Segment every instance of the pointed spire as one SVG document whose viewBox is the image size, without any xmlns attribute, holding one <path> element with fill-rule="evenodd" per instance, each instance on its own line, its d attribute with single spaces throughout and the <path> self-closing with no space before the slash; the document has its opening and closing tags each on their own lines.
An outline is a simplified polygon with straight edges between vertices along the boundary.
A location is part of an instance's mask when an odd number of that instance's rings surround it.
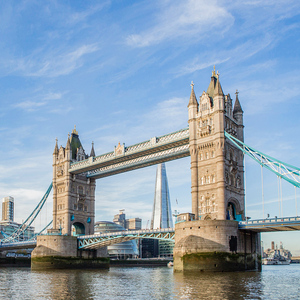
<svg viewBox="0 0 300 300">
<path fill-rule="evenodd" d="M 212 77 L 215 77 L 216 75 L 215 69 L 215 65 L 214 64 L 214 68 L 212 72 Z"/>
<path fill-rule="evenodd" d="M 70 135 L 68 132 L 68 138 L 66 148 L 66 150 L 70 150 L 71 149 L 70 142 Z"/>
<path fill-rule="evenodd" d="M 224 96 L 224 95 L 219 79 L 219 73 L 217 70 L 216 78 L 216 80 L 217 78 L 216 83 L 214 91 L 214 96 Z"/>
<path fill-rule="evenodd" d="M 233 111 L 234 114 L 239 112 L 243 113 L 243 112 L 238 96 L 239 93 L 237 89 L 236 91 L 236 98 Z"/>
<path fill-rule="evenodd" d="M 76 129 L 76 125 L 74 125 L 74 129 L 72 130 L 72 134 L 74 134 L 78 135 L 78 131 Z"/>
<path fill-rule="evenodd" d="M 56 137 L 56 142 L 53 154 L 56 154 L 57 156 L 58 152 L 58 140 Z"/>
<path fill-rule="evenodd" d="M 94 144 L 94 142 L 92 142 L 92 147 L 90 155 L 91 157 L 95 157 Z"/>
<path fill-rule="evenodd" d="M 211 81 L 207 90 L 207 94 L 212 98 L 219 95 L 224 96 L 224 95 L 219 79 L 219 74 L 218 70 L 216 74 L 215 70 L 215 66 L 214 65 L 214 69 L 212 72 Z"/>
<path fill-rule="evenodd" d="M 207 91 L 207 95 L 208 93 L 209 97 L 213 98 L 214 94 L 214 91 L 216 82 L 216 78 L 214 74 L 214 72 L 212 72 L 211 81 L 209 85 Z"/>
<path fill-rule="evenodd" d="M 198 104 L 194 90 L 194 84 L 192 80 L 191 85 L 191 91 L 190 98 L 188 106 L 193 105 L 193 104 L 198 106 Z"/>
</svg>

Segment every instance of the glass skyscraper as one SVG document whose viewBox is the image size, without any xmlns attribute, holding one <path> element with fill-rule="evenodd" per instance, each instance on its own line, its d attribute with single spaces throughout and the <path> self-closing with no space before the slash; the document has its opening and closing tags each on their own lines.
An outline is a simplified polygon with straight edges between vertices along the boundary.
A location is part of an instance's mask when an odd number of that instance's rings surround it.
<svg viewBox="0 0 300 300">
<path fill-rule="evenodd" d="M 170 197 L 166 172 L 166 168 L 164 163 L 158 165 L 156 175 L 155 193 L 154 198 L 154 202 L 151 223 L 151 229 L 164 228 L 168 228 L 173 227 L 172 215 L 171 208 Z"/>
</svg>

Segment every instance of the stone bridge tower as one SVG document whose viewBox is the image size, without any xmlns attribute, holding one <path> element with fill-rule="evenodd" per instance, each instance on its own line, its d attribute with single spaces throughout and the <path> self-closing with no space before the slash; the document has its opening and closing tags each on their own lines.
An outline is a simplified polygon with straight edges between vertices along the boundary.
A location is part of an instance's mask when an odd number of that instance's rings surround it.
<svg viewBox="0 0 300 300">
<path fill-rule="evenodd" d="M 71 162 L 78 162 L 87 158 L 88 156 L 86 155 L 79 138 L 78 133 L 75 128 L 72 132 L 67 141 L 66 148 L 62 147 L 58 148 L 57 141 L 55 147 L 53 155 L 53 230 L 62 230 L 62 234 L 72 235 L 81 234 L 94 234 L 95 203 L 95 180 L 87 178 L 85 174 L 74 175 L 68 172 Z M 93 145 L 90 156 L 95 156 Z"/>
<path fill-rule="evenodd" d="M 175 245 L 173 253 L 174 263 L 174 271 L 227 271 L 260 270 L 260 233 L 239 230 L 238 221 L 245 220 L 244 209 L 244 174 L 243 153 L 232 144 L 225 136 L 225 131 L 242 141 L 244 140 L 243 129 L 243 112 L 236 91 L 236 99 L 233 106 L 230 94 L 224 95 L 220 82 L 218 73 L 214 70 L 207 91 L 202 93 L 198 102 L 195 95 L 193 82 L 188 108 L 189 122 L 191 169 L 192 216 L 196 216 L 194 221 L 188 213 L 181 216 L 187 222 L 178 222 L 175 226 Z"/>
<path fill-rule="evenodd" d="M 196 219 L 204 220 L 208 219 L 223 220 L 236 220 L 240 221 L 244 219 L 244 176 L 243 153 L 224 137 L 224 130 L 242 141 L 244 140 L 243 129 L 243 112 L 236 91 L 236 100 L 233 108 L 231 96 L 229 94 L 224 95 L 220 82 L 218 73 L 213 70 L 210 83 L 206 92 L 203 92 L 198 103 L 195 95 L 193 84 L 188 106 L 189 118 L 190 143 L 191 165 L 192 199 L 192 211 Z"/>
</svg>

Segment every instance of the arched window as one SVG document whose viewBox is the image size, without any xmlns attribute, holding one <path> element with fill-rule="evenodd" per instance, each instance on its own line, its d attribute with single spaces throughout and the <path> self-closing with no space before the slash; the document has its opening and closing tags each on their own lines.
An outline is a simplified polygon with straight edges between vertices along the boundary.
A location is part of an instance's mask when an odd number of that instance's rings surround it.
<svg viewBox="0 0 300 300">
<path fill-rule="evenodd" d="M 83 195 L 84 193 L 83 192 L 83 188 L 84 187 L 80 186 L 78 188 L 78 193 L 79 195 Z"/>
</svg>

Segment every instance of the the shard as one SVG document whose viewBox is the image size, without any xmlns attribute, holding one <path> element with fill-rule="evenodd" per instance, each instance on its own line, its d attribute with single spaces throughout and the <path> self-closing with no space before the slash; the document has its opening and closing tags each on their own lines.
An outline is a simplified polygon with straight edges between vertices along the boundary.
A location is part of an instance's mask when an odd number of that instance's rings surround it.
<svg viewBox="0 0 300 300">
<path fill-rule="evenodd" d="M 173 227 L 170 198 L 169 192 L 168 183 L 166 172 L 166 168 L 164 163 L 158 165 L 156 175 L 155 193 L 154 198 L 154 202 L 151 223 L 151 229 L 164 228 L 168 228 Z"/>
</svg>

